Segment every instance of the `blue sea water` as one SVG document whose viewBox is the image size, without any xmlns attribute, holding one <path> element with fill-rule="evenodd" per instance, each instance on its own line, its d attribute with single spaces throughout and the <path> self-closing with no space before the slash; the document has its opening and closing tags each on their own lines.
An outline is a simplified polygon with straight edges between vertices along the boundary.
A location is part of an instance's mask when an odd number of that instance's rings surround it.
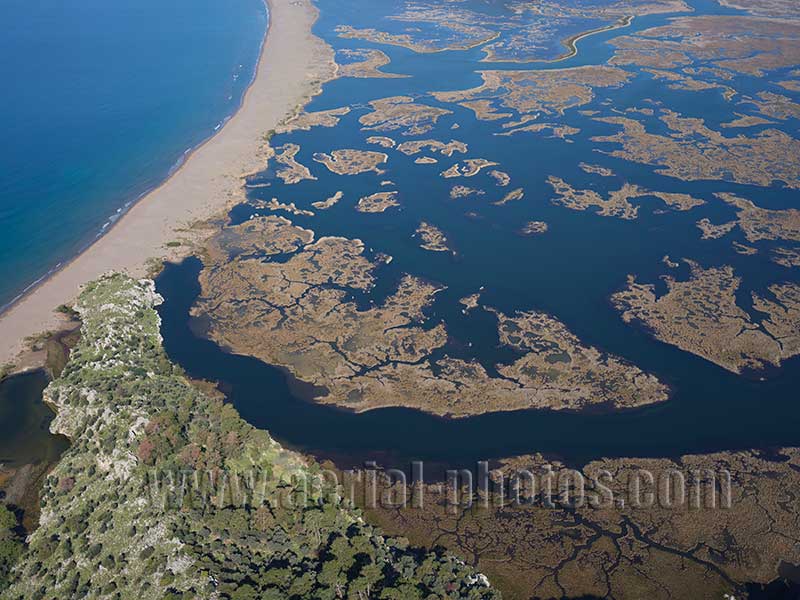
<svg viewBox="0 0 800 600">
<path fill-rule="evenodd" d="M 254 72 L 268 17 L 262 0 L 120 0 L 112 3 L 99 0 L 43 0 L 39 2 L 4 0 L 0 5 L 3 32 L 0 36 L 0 139 L 0 307 L 5 306 L 33 282 L 76 253 L 112 224 L 131 202 L 164 179 L 188 149 L 202 143 L 239 105 Z"/>
</svg>

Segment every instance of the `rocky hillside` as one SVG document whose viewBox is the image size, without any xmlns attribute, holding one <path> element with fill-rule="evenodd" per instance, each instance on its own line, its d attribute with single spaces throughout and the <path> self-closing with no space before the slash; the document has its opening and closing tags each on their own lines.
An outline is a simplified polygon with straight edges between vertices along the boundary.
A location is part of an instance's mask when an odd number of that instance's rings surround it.
<svg viewBox="0 0 800 600">
<path fill-rule="evenodd" d="M 122 275 L 110 275 L 86 287 L 76 307 L 83 322 L 81 338 L 61 376 L 46 389 L 46 398 L 59 412 L 52 429 L 68 436 L 73 443 L 46 481 L 42 492 L 41 522 L 12 571 L 11 585 L 1 596 L 10 599 L 62 599 L 79 597 L 132 599 L 197 598 L 332 599 L 499 598 L 483 576 L 450 555 L 411 549 L 403 539 L 385 537 L 345 503 L 338 502 L 335 488 L 319 479 L 320 468 L 298 454 L 285 450 L 265 432 L 251 427 L 212 389 L 188 381 L 179 367 L 172 364 L 162 350 L 158 315 L 154 309 L 160 300 L 150 280 L 135 281 Z"/>
</svg>

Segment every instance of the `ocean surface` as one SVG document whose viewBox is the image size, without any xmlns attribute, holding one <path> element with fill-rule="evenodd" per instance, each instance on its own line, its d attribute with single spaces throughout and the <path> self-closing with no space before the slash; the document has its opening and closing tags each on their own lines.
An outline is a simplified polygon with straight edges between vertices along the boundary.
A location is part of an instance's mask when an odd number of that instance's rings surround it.
<svg viewBox="0 0 800 600">
<path fill-rule="evenodd" d="M 254 72 L 268 18 L 262 0 L 121 0 L 111 3 L 98 0 L 39 1 L 4 0 L 0 5 L 3 33 L 0 37 L 0 80 L 4 91 L 0 95 L 0 223 L 0 307 L 4 307 L 30 285 L 70 258 L 108 228 L 134 200 L 162 181 L 181 160 L 185 152 L 205 140 L 238 107 Z"/>
</svg>

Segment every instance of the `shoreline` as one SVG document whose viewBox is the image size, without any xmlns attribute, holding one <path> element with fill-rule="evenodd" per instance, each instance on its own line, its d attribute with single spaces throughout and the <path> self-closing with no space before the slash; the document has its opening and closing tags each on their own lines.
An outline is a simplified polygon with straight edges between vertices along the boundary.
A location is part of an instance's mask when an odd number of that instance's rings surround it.
<svg viewBox="0 0 800 600">
<path fill-rule="evenodd" d="M 90 238 L 78 242 L 76 251 L 68 257 L 59 261 L 40 276 L 28 284 L 16 295 L 9 301 L 0 306 L 0 319 L 12 309 L 51 277 L 63 269 L 100 239 L 112 231 L 119 221 L 123 219 L 137 203 L 157 190 L 179 171 L 180 171 L 192 155 L 220 133 L 221 129 L 242 109 L 247 95 L 257 76 L 270 26 L 270 0 L 262 0 L 267 18 L 266 27 L 259 43 L 258 56 L 249 81 L 234 110 L 230 113 L 225 115 L 208 135 L 199 142 L 183 151 L 177 159 L 169 168 L 158 183 L 147 188 L 133 197 L 126 197 L 123 203 Z"/>
<path fill-rule="evenodd" d="M 310 31 L 318 17 L 318 10 L 310 0 L 265 0 L 269 17 L 252 81 L 243 95 L 239 107 L 216 132 L 185 155 L 182 164 L 159 185 L 136 200 L 108 230 L 58 269 L 46 275 L 0 313 L 0 365 L 17 362 L 15 372 L 40 366 L 41 356 L 25 356 L 25 339 L 46 331 L 59 330 L 64 322 L 55 309 L 74 300 L 84 284 L 109 271 L 124 271 L 135 277 L 145 276 L 151 260 L 178 260 L 189 254 L 194 244 L 205 236 L 191 225 L 211 218 L 245 198 L 244 179 L 248 174 L 264 169 L 264 136 L 319 92 L 323 83 L 333 77 L 335 70 L 332 48 Z M 166 246 L 177 239 L 182 243 L 177 247 Z"/>
<path fill-rule="evenodd" d="M 620 17 L 616 22 L 609 25 L 581 32 L 562 40 L 561 43 L 568 51 L 552 59 L 536 60 L 526 60 L 512 59 L 498 60 L 487 52 L 485 57 L 479 62 L 508 63 L 513 63 L 522 65 L 545 64 L 551 64 L 564 61 L 573 58 L 578 55 L 577 42 L 583 39 L 597 34 L 624 28 L 629 27 L 634 21 L 635 15 Z"/>
<path fill-rule="evenodd" d="M 585 38 L 601 33 L 611 31 L 628 27 L 632 24 L 635 17 L 634 15 L 621 17 L 616 23 L 584 32 L 573 36 L 563 41 L 563 45 L 568 49 L 567 53 L 548 62 L 559 62 L 573 57 L 578 55 L 577 42 Z"/>
</svg>

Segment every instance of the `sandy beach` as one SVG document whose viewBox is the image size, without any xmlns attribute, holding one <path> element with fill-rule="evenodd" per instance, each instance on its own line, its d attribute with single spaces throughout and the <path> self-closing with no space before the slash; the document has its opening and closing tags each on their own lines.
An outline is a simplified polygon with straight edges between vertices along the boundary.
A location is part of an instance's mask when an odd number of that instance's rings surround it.
<svg viewBox="0 0 800 600">
<path fill-rule="evenodd" d="M 189 252 L 191 245 L 171 248 L 166 245 L 170 242 L 188 238 L 186 229 L 192 224 L 218 214 L 227 207 L 244 199 L 243 176 L 265 167 L 263 147 L 264 136 L 320 90 L 321 83 L 332 78 L 335 67 L 331 48 L 310 32 L 319 12 L 309 0 L 266 0 L 269 10 L 269 26 L 254 79 L 245 96 L 241 107 L 220 131 L 192 153 L 181 168 L 160 186 L 145 196 L 103 237 L 20 300 L 0 317 L 0 365 L 14 362 L 21 368 L 35 366 L 40 357 L 19 357 L 25 349 L 24 338 L 59 328 L 64 321 L 54 309 L 75 299 L 82 285 L 109 271 L 125 271 L 137 277 L 146 274 L 148 260 L 155 258 L 176 259 Z"/>
</svg>

